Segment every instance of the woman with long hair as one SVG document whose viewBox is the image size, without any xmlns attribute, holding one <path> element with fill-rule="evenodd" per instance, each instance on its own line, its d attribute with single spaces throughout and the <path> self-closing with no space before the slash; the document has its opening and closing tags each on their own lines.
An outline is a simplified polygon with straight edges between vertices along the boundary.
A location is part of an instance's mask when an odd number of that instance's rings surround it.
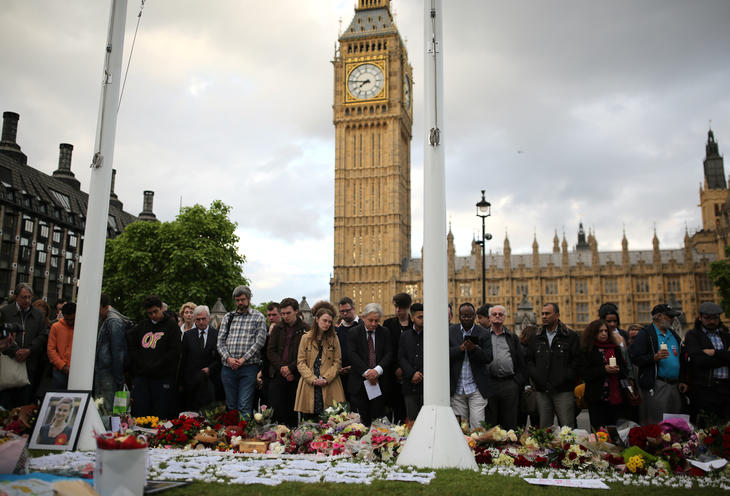
<svg viewBox="0 0 730 496">
<path fill-rule="evenodd" d="M 591 426 L 595 429 L 609 425 L 615 425 L 618 419 L 626 416 L 624 399 L 622 393 L 621 380 L 628 376 L 628 369 L 621 350 L 617 334 L 610 332 L 605 321 L 601 320 L 595 320 L 586 327 L 582 334 L 581 343 L 580 368 L 581 376 L 585 383 L 585 393 L 584 398 L 588 406 Z"/>
<path fill-rule="evenodd" d="M 297 365 L 300 377 L 296 394 L 294 410 L 311 417 L 321 414 L 324 410 L 335 402 L 344 402 L 344 393 L 339 374 L 342 361 L 340 345 L 333 324 L 336 313 L 334 306 L 326 301 L 316 303 L 312 310 L 314 318 L 311 330 L 302 336 L 299 347 Z"/>
</svg>

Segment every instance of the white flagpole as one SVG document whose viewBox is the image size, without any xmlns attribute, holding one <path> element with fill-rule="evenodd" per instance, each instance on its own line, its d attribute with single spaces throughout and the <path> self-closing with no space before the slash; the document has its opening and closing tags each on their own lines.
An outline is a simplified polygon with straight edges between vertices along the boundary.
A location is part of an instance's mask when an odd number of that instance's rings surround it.
<svg viewBox="0 0 730 496">
<path fill-rule="evenodd" d="M 476 469 L 476 462 L 450 405 L 450 393 L 448 339 L 448 311 L 446 223 L 443 105 L 443 58 L 442 27 L 443 9 L 441 0 L 424 0 L 425 8 L 424 39 L 426 46 L 424 83 L 425 93 L 426 135 L 424 157 L 424 235 L 423 258 L 424 317 L 424 404 L 415 422 L 397 463 L 401 465 L 413 465 L 421 467 Z"/>
<path fill-rule="evenodd" d="M 112 0 L 102 79 L 102 88 L 88 200 L 84 237 L 83 256 L 77 300 L 77 310 L 72 349 L 72 356 L 69 375 L 69 390 L 92 390 L 96 344 L 110 195 L 118 105 L 120 90 L 124 35 L 126 18 L 127 0 Z M 97 411 L 92 402 L 89 406 L 79 442 L 79 449 L 95 449 L 90 429 L 104 430 Z"/>
</svg>

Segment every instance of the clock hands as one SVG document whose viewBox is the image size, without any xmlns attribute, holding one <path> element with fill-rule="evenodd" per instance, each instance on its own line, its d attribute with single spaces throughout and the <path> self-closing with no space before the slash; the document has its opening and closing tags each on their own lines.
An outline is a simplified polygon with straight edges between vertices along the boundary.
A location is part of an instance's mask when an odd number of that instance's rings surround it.
<svg viewBox="0 0 730 496">
<path fill-rule="evenodd" d="M 352 80 L 353 83 L 360 83 L 358 87 L 359 88 L 360 88 L 366 84 L 368 84 L 371 82 L 370 79 L 366 79 L 364 80 Z"/>
</svg>

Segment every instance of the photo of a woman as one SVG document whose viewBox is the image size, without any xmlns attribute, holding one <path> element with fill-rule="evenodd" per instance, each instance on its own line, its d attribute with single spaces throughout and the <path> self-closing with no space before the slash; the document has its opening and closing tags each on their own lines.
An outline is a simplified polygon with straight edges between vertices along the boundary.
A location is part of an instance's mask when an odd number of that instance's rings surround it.
<svg viewBox="0 0 730 496">
<path fill-rule="evenodd" d="M 39 444 L 50 445 L 65 445 L 69 442 L 73 428 L 74 413 L 74 402 L 73 398 L 65 397 L 60 397 L 56 403 L 54 408 L 47 421 L 40 429 L 37 441 Z"/>
</svg>

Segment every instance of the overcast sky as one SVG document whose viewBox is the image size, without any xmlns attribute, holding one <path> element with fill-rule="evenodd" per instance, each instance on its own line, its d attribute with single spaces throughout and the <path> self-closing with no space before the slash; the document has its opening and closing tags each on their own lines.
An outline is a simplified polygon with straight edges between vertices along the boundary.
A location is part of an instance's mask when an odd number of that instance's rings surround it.
<svg viewBox="0 0 730 496">
<path fill-rule="evenodd" d="M 495 235 L 488 248 L 501 252 L 506 231 L 514 253 L 529 253 L 536 233 L 541 252 L 550 251 L 555 229 L 574 246 L 578 221 L 595 230 L 600 250 L 618 250 L 624 227 L 632 250 L 650 248 L 654 224 L 663 249 L 680 247 L 686 226 L 692 231 L 702 225 L 697 198 L 710 119 L 722 154 L 730 147 L 730 2 L 723 0 L 537 1 L 461 0 L 444 4 L 445 120 L 442 132 L 446 146 L 447 213 L 455 238 L 457 255 L 468 255 L 473 236 L 482 229 L 474 207 L 483 188 L 494 207 L 486 228 Z M 154 211 L 160 220 L 173 220 L 180 206 L 220 199 L 231 205 L 256 302 L 306 296 L 311 303 L 328 296 L 333 257 L 334 129 L 332 123 L 333 59 L 340 18 L 344 30 L 353 16 L 355 0 L 198 1 L 186 0 L 146 0 L 118 120 L 114 166 L 117 170 L 116 191 L 129 213 L 141 212 L 143 189 L 155 190 Z M 74 144 L 73 172 L 87 191 L 96 124 L 110 1 L 3 0 L 0 6 L 0 45 L 3 51 L 0 110 L 20 113 L 18 141 L 32 166 L 50 174 L 57 166 L 59 142 Z M 406 43 L 414 70 L 414 121 L 412 148 L 412 254 L 419 257 L 422 243 L 423 77 L 423 1 L 393 0 L 395 21 Z M 141 4 L 131 1 L 128 6 L 125 67 Z"/>
</svg>

